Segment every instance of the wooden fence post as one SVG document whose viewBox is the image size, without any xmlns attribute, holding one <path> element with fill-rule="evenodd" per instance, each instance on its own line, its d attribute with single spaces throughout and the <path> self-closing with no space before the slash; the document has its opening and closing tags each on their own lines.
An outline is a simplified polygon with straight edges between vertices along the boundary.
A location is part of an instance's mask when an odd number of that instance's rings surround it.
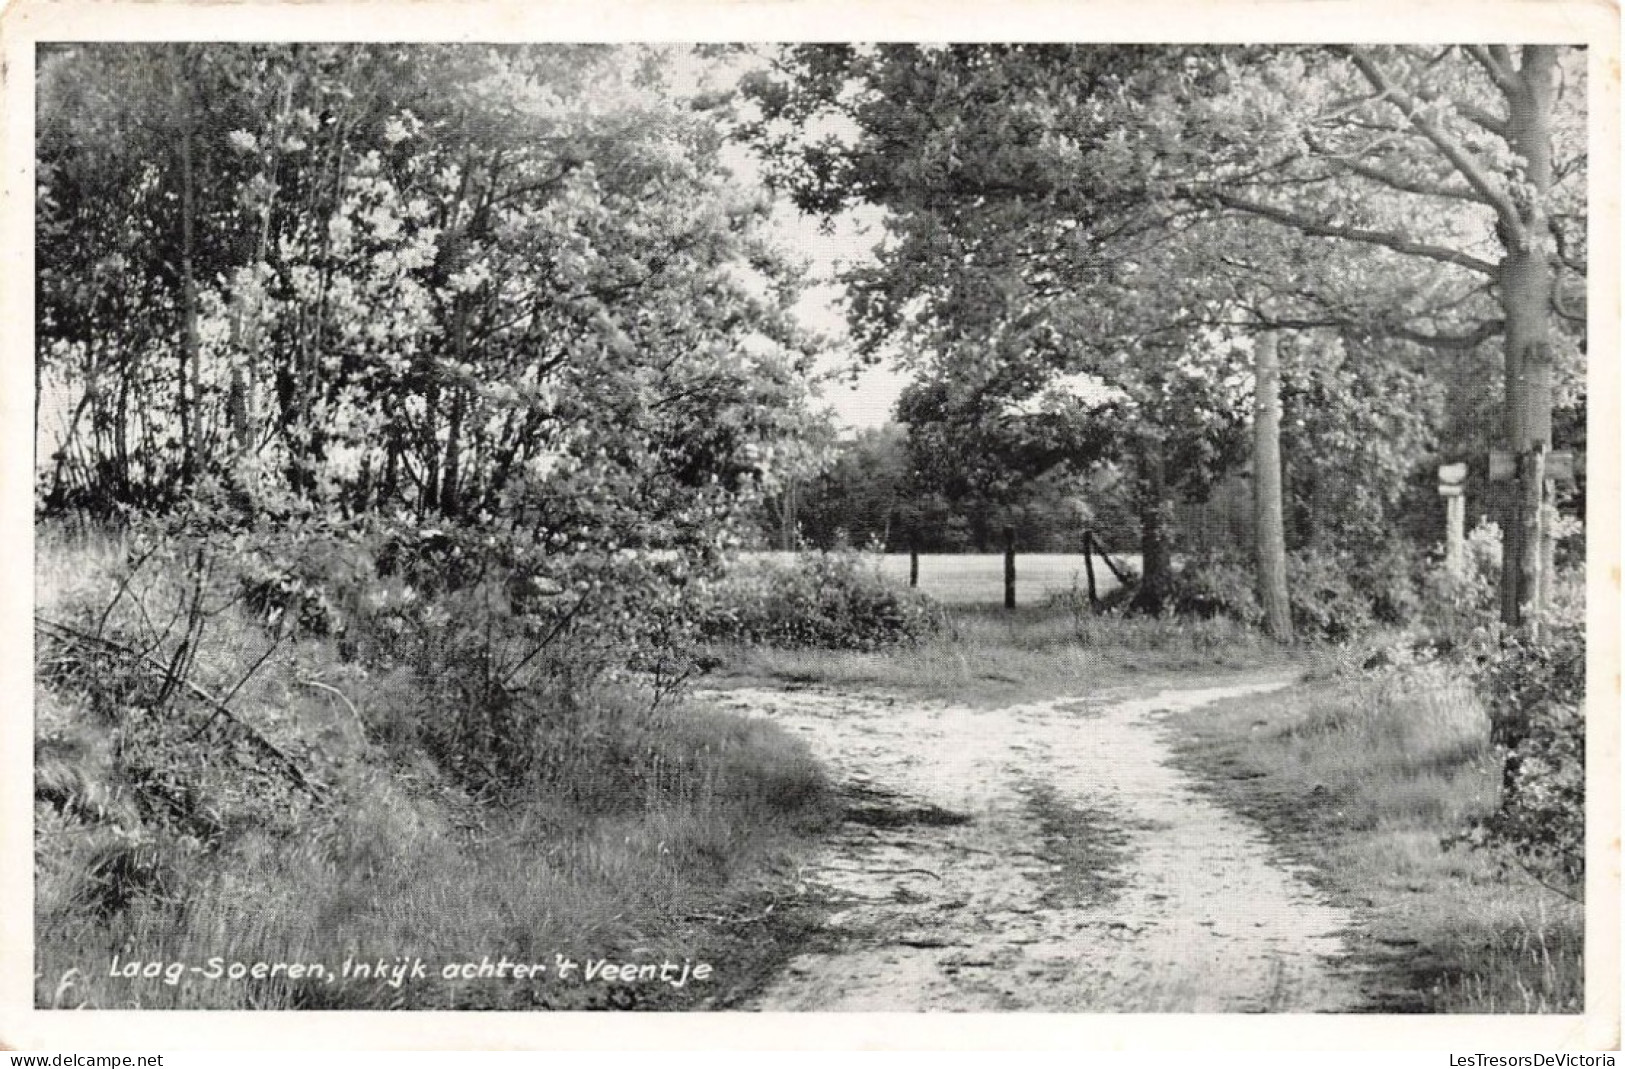
<svg viewBox="0 0 1625 1069">
<path fill-rule="evenodd" d="M 910 560 L 909 571 L 909 585 L 911 589 L 917 589 L 919 577 L 919 553 L 916 545 L 911 542 L 909 553 Z"/>
<path fill-rule="evenodd" d="M 1095 546 L 1095 537 L 1092 531 L 1087 531 L 1084 537 L 1084 550 L 1088 597 L 1091 608 L 1097 608 L 1099 603 L 1096 580 L 1092 557 Z"/>
<path fill-rule="evenodd" d="M 1013 526 L 1005 526 L 1004 531 L 1005 550 L 1004 571 L 1004 602 L 1006 610 L 1013 610 L 1016 606 L 1015 532 Z"/>
</svg>

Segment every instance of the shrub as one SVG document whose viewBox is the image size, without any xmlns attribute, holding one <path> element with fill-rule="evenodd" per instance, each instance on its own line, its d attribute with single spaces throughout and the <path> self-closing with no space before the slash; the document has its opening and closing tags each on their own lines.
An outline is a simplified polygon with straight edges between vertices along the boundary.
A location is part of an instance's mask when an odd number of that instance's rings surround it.
<svg viewBox="0 0 1625 1069">
<path fill-rule="evenodd" d="M 1494 622 L 1498 595 L 1502 554 L 1500 529 L 1495 523 L 1484 523 L 1475 528 L 1465 539 L 1463 568 L 1458 575 L 1441 566 L 1429 568 L 1420 579 L 1416 621 L 1425 630 L 1437 638 L 1459 643 L 1477 629 Z"/>
<path fill-rule="evenodd" d="M 1381 624 L 1389 626 L 1407 626 L 1416 619 L 1421 608 L 1423 582 L 1433 570 L 1426 555 L 1409 542 L 1397 540 L 1383 544 L 1373 553 L 1358 558 L 1356 562 L 1360 577 L 1359 586 L 1366 592 L 1374 619 Z"/>
<path fill-rule="evenodd" d="M 1300 635 L 1338 641 L 1371 629 L 1378 616 L 1379 605 L 1390 606 L 1401 602 L 1405 579 L 1386 578 L 1381 584 L 1370 581 L 1375 567 L 1357 565 L 1350 556 L 1312 549 L 1295 552 L 1287 559 L 1287 585 L 1294 628 Z M 1226 616 L 1253 627 L 1262 623 L 1263 615 L 1256 591 L 1255 568 L 1249 563 L 1221 557 L 1188 562 L 1175 579 L 1173 603 L 1177 612 L 1207 617 Z"/>
<path fill-rule="evenodd" d="M 1180 571 L 1175 583 L 1172 603 L 1176 612 L 1206 618 L 1225 616 L 1251 626 L 1262 623 L 1263 613 L 1257 597 L 1255 576 L 1252 568 L 1232 559 L 1210 558 L 1189 563 Z"/>
<path fill-rule="evenodd" d="M 464 588 L 479 580 L 492 562 L 493 555 L 474 532 L 454 527 L 417 529 L 405 527 L 383 534 L 375 554 L 377 575 L 385 579 L 397 577 L 426 596 Z"/>
<path fill-rule="evenodd" d="M 754 877 L 786 840 L 830 820 L 829 789 L 810 751 L 775 725 L 665 702 L 683 680 L 698 621 L 699 555 L 570 546 L 568 554 L 469 529 L 414 538 L 395 575 L 379 579 L 371 546 L 409 543 L 376 524 L 348 528 L 282 517 L 275 523 L 140 521 L 96 552 L 94 575 L 81 541 L 45 540 L 36 657 L 36 998 L 41 1005 L 225 1008 L 403 1007 L 408 996 L 438 1008 L 531 1008 L 532 990 L 418 988 L 416 996 L 369 986 L 131 984 L 96 974 L 93 963 L 135 944 L 179 962 L 222 953 L 245 960 L 308 960 L 333 940 L 386 952 L 464 947 L 494 932 L 518 933 L 516 952 L 576 942 L 595 953 L 630 954 L 664 931 L 657 953 L 708 955 L 739 948 L 726 920 L 754 895 Z M 450 576 L 435 562 L 450 555 L 471 570 Z"/>
<path fill-rule="evenodd" d="M 700 630 L 709 640 L 791 648 L 869 650 L 917 642 L 941 629 L 941 616 L 928 597 L 896 588 L 852 553 L 821 553 L 801 556 L 789 564 L 748 567 L 714 585 Z"/>
<path fill-rule="evenodd" d="M 1492 739 L 1504 752 L 1501 799 L 1495 812 L 1475 825 L 1473 841 L 1501 847 L 1536 877 L 1577 894 L 1584 878 L 1585 700 L 1585 628 L 1579 600 L 1572 589 L 1561 593 L 1552 609 L 1541 619 L 1538 638 L 1525 631 L 1506 636 L 1482 668 L 1477 681 L 1491 714 Z"/>
<path fill-rule="evenodd" d="M 1370 629 L 1376 621 L 1371 576 L 1375 569 L 1359 566 L 1349 555 L 1318 550 L 1304 550 L 1288 556 L 1287 581 L 1294 628 L 1300 634 L 1336 641 L 1347 639 Z"/>
<path fill-rule="evenodd" d="M 404 691 L 414 696 L 388 718 L 386 736 L 424 748 L 469 788 L 505 791 L 590 776 L 602 737 L 635 733 L 692 675 L 697 644 L 698 563 L 679 554 L 628 550 L 550 554 L 536 546 L 438 529 L 417 543 L 429 546 L 430 560 L 456 556 L 456 577 L 417 576 L 397 557 L 365 599 L 354 637 L 358 658 L 369 667 L 409 675 Z"/>
</svg>

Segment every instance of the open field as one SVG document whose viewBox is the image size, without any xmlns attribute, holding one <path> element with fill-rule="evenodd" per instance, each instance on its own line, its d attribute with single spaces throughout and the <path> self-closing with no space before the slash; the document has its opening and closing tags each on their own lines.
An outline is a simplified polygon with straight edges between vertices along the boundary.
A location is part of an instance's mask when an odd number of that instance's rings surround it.
<svg viewBox="0 0 1625 1069">
<path fill-rule="evenodd" d="M 920 554 L 919 591 L 947 605 L 1003 605 L 1004 557 L 1000 553 L 984 554 Z M 1084 554 L 1017 554 L 1017 606 L 1043 606 L 1052 595 L 1074 589 L 1087 591 L 1086 563 Z M 883 576 L 906 586 L 911 562 L 907 553 L 863 554 L 864 560 L 873 562 Z M 1108 567 L 1097 556 L 1094 561 L 1097 591 L 1103 597 L 1119 586 Z M 1123 569 L 1136 573 L 1140 565 L 1137 554 L 1113 554 L 1113 560 Z M 744 555 L 750 558 L 786 562 L 798 554 L 779 551 L 768 551 Z"/>
</svg>

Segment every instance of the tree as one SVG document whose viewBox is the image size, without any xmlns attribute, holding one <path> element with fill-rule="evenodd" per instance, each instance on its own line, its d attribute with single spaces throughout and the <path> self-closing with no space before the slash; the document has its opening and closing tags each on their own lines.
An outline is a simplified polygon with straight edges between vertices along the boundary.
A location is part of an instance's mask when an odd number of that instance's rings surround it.
<svg viewBox="0 0 1625 1069">
<path fill-rule="evenodd" d="M 65 447 L 56 462 L 48 495 L 84 500 L 87 483 L 97 483 L 125 501 L 154 502 L 195 476 L 198 458 L 210 452 L 202 417 L 201 282 L 227 269 L 232 257 L 228 229 L 247 176 L 233 166 L 226 146 L 201 134 L 233 119 L 221 111 L 234 97 L 221 91 L 231 73 L 189 45 L 157 49 L 50 48 L 41 55 L 39 80 L 38 357 L 42 385 L 77 386 Z"/>
<path fill-rule="evenodd" d="M 1507 447 L 1520 457 L 1552 448 L 1553 366 L 1574 362 L 1583 345 L 1585 257 L 1585 116 L 1583 51 L 1532 45 L 1515 50 L 1504 46 L 1337 48 L 1284 53 L 1259 66 L 1223 104 L 1193 117 L 1200 122 L 1253 110 L 1240 124 L 1212 123 L 1209 144 L 1246 135 L 1247 149 L 1230 146 L 1231 172 L 1186 193 L 1317 237 L 1367 246 L 1393 258 L 1425 263 L 1461 297 L 1444 305 L 1461 328 L 1454 332 L 1418 329 L 1415 301 L 1401 302 L 1391 330 L 1431 345 L 1468 350 L 1500 333 L 1504 360 L 1503 436 Z M 1544 601 L 1537 580 L 1550 549 L 1539 533 L 1541 509 L 1528 506 L 1540 488 L 1524 488 L 1509 501 L 1501 616 L 1517 624 L 1524 605 Z M 1492 293 L 1499 319 L 1481 308 Z"/>
<path fill-rule="evenodd" d="M 753 89 L 766 117 L 752 132 L 777 163 L 777 176 L 808 210 L 831 210 L 855 198 L 885 206 L 890 239 L 877 266 L 849 274 L 854 332 L 870 354 L 897 341 L 935 361 L 959 425 L 999 438 L 1006 408 L 1039 394 L 1056 375 L 1089 374 L 1118 391 L 1122 399 L 1069 422 L 1079 468 L 1118 455 L 1133 458 L 1141 519 L 1144 572 L 1137 596 L 1146 608 L 1159 606 L 1170 583 L 1172 494 L 1210 475 L 1208 464 L 1171 463 L 1176 458 L 1214 459 L 1227 448 L 1204 433 L 1233 437 L 1233 421 L 1202 417 L 1224 411 L 1213 396 L 1199 397 L 1208 378 L 1177 371 L 1195 335 L 1183 306 L 1198 299 L 1183 291 L 1146 295 L 1134 273 L 1168 259 L 1166 221 L 1132 191 L 1122 197 L 1081 168 L 1094 141 L 1110 132 L 1098 121 L 1093 93 L 1132 70 L 1138 58 L 1129 51 L 1028 47 L 880 48 L 863 52 L 841 46 L 794 49 L 784 61 L 780 80 L 760 80 Z M 797 140 L 813 117 L 832 110 L 859 131 L 850 144 Z M 1086 453 L 1106 440 L 1096 431 L 1116 418 L 1113 451 Z M 1036 473 L 1030 465 L 1012 469 L 999 483 Z M 980 458 L 960 454 L 959 460 L 980 470 Z M 1062 443 L 1045 427 L 1050 450 Z"/>
<path fill-rule="evenodd" d="M 76 45 L 50 54 L 41 80 L 39 361 L 42 381 L 57 381 L 82 414 L 45 481 L 44 504 L 170 502 L 213 480 L 253 511 L 316 507 L 357 514 L 483 522 L 552 546 L 717 548 L 773 477 L 773 466 L 810 422 L 803 381 L 815 346 L 792 316 L 800 271 L 769 235 L 767 199 L 728 171 L 719 118 L 663 85 L 664 55 L 602 47 Z M 168 107 L 183 65 L 188 107 Z M 179 390 L 155 375 L 160 366 L 181 368 Z"/>
<path fill-rule="evenodd" d="M 1279 338 L 1274 331 L 1265 331 L 1258 336 L 1254 346 L 1256 377 L 1254 409 L 1254 491 L 1260 604 L 1263 610 L 1265 629 L 1279 641 L 1291 641 L 1292 629 L 1287 583 L 1280 454 L 1280 379 Z"/>
<path fill-rule="evenodd" d="M 809 543 L 820 547 L 888 545 L 892 542 L 893 526 L 907 491 L 911 473 L 905 430 L 895 423 L 876 428 L 865 428 L 850 439 L 835 443 L 831 462 L 808 487 L 800 512 L 802 532 Z"/>
<path fill-rule="evenodd" d="M 1469 353 L 1506 325 L 1518 338 L 1533 323 L 1526 297 L 1549 245 L 1558 260 L 1583 272 L 1582 206 L 1571 202 L 1585 167 L 1574 96 L 1561 116 L 1551 91 L 1557 52 L 1526 49 L 1521 66 L 1496 49 L 1076 48 L 1045 46 L 856 49 L 840 47 L 792 49 L 753 90 L 765 113 L 757 133 L 805 208 L 829 211 L 855 198 L 885 205 L 893 214 L 880 268 L 854 277 L 853 317 L 870 347 L 911 329 L 939 348 L 956 337 L 1001 342 L 1070 302 L 1073 325 L 1130 351 L 1154 394 L 1157 340 L 1189 331 L 1212 311 L 1233 319 L 1239 303 L 1254 329 L 1335 329 L 1354 339 L 1377 336 Z M 1171 268 L 1132 295 L 1166 299 L 1154 310 L 1118 299 L 1123 261 L 1160 245 Z M 1511 364 L 1506 402 L 1520 426 L 1541 424 L 1539 370 L 1529 393 Z M 1256 252 L 1268 241 L 1258 224 L 1288 227 L 1262 255 L 1229 256 L 1227 236 L 1241 234 Z M 1146 496 L 1157 495 L 1158 451 L 1148 440 L 1139 450 Z M 1559 130 L 1568 149 L 1558 164 L 1541 147 Z M 1490 289 L 1500 284 L 1499 304 L 1521 311 L 1489 317 Z M 1499 266 L 1486 257 L 1498 233 L 1510 254 Z M 1148 512 L 1147 549 L 1155 542 L 1155 516 Z M 1530 164 L 1553 179 L 1522 179 Z M 808 144 L 803 129 L 831 131 Z"/>
</svg>

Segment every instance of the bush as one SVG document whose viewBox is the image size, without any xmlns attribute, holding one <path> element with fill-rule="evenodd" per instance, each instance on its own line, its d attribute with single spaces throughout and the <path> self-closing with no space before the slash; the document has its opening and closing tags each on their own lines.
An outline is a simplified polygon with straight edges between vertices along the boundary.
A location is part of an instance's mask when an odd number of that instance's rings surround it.
<svg viewBox="0 0 1625 1069">
<path fill-rule="evenodd" d="M 709 640 L 779 647 L 873 650 L 895 645 L 916 643 L 941 629 L 942 616 L 924 595 L 896 588 L 852 553 L 821 553 L 800 556 L 788 564 L 768 564 L 745 568 L 715 585 L 701 625 L 702 634 Z"/>
<path fill-rule="evenodd" d="M 1189 563 L 1179 572 L 1174 585 L 1172 604 L 1177 613 L 1208 618 L 1223 616 L 1251 626 L 1262 624 L 1263 612 L 1257 596 L 1254 569 L 1240 562 L 1226 558 L 1211 558 Z"/>
<path fill-rule="evenodd" d="M 1573 586 L 1542 619 L 1538 639 L 1526 631 L 1507 636 L 1482 667 L 1477 681 L 1491 715 L 1492 739 L 1504 752 L 1502 792 L 1497 811 L 1476 824 L 1473 841 L 1505 848 L 1524 868 L 1543 880 L 1578 894 L 1584 878 L 1585 820 L 1585 619 Z"/>
<path fill-rule="evenodd" d="M 1310 549 L 1289 554 L 1287 562 L 1287 585 L 1294 630 L 1301 636 L 1340 641 L 1369 630 L 1381 616 L 1401 612 L 1409 589 L 1409 571 L 1389 575 L 1390 563 L 1360 565 L 1349 556 Z M 1205 617 L 1226 616 L 1252 627 L 1260 625 L 1264 617 L 1256 592 L 1255 568 L 1249 563 L 1221 557 L 1188 562 L 1175 579 L 1173 603 L 1177 612 Z"/>
<path fill-rule="evenodd" d="M 1395 541 L 1382 545 L 1375 553 L 1358 560 L 1360 587 L 1366 592 L 1374 619 L 1384 626 L 1407 626 L 1417 619 L 1422 605 L 1423 585 L 1427 577 L 1435 570 L 1426 555 L 1409 542 Z"/>
<path fill-rule="evenodd" d="M 1459 575 L 1439 566 L 1429 569 L 1420 580 L 1416 619 L 1422 628 L 1435 637 L 1457 643 L 1464 641 L 1476 630 L 1493 623 L 1496 617 L 1502 555 L 1500 529 L 1494 522 L 1478 525 L 1467 537 L 1464 546 L 1464 565 Z"/>
<path fill-rule="evenodd" d="M 1377 569 L 1361 566 L 1349 555 L 1308 549 L 1288 556 L 1287 581 L 1294 628 L 1298 634 L 1340 642 L 1369 630 L 1377 620 L 1372 576 Z"/>
<path fill-rule="evenodd" d="M 388 720 L 387 736 L 426 750 L 462 783 L 477 790 L 522 791 L 590 776 L 595 763 L 604 760 L 603 739 L 637 734 L 693 673 L 699 640 L 696 604 L 702 588 L 700 565 L 680 554 L 637 551 L 547 553 L 542 547 L 438 528 L 412 543 L 392 535 L 387 577 L 374 580 L 353 629 L 357 658 L 370 668 L 404 674 L 401 690 L 409 696 Z M 456 574 L 435 570 L 434 561 L 454 560 Z"/>
</svg>

